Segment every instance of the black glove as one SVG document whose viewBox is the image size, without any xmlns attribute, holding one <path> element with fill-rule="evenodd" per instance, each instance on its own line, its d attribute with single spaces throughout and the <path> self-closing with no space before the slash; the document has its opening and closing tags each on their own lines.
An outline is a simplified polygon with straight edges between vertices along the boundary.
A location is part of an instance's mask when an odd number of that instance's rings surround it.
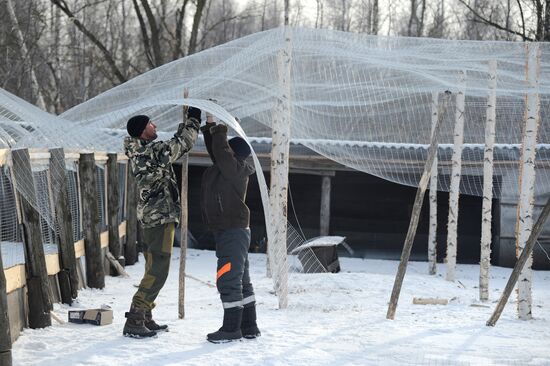
<svg viewBox="0 0 550 366">
<path fill-rule="evenodd" d="M 198 120 L 200 124 L 201 118 L 201 110 L 197 108 L 189 106 L 191 107 L 188 108 L 187 117 L 188 118 L 194 118 Z"/>
</svg>

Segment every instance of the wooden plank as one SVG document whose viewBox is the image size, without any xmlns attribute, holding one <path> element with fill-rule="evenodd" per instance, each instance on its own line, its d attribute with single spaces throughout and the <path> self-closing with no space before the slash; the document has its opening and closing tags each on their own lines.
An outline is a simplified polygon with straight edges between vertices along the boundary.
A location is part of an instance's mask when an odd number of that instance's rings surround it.
<svg viewBox="0 0 550 366">
<path fill-rule="evenodd" d="M 73 299 L 78 298 L 78 276 L 76 266 L 76 261 L 71 210 L 67 209 L 69 206 L 69 200 L 67 174 L 64 149 L 60 148 L 50 149 L 50 180 L 52 191 L 59 240 L 60 270 L 62 272 L 59 277 L 62 302 L 70 305 Z"/>
<path fill-rule="evenodd" d="M 125 221 L 121 223 L 119 225 L 119 238 L 126 236 L 126 221 Z"/>
<path fill-rule="evenodd" d="M 60 271 L 60 265 L 59 256 L 56 252 L 56 254 L 49 254 L 45 256 L 45 258 L 47 273 L 50 276 L 58 274 Z"/>
<path fill-rule="evenodd" d="M 181 184 L 180 195 L 181 207 L 180 228 L 181 226 L 180 245 L 180 259 L 178 303 L 178 315 L 181 320 L 185 317 L 185 294 L 186 260 L 187 250 L 188 212 L 188 154 L 185 154 L 182 161 Z"/>
<path fill-rule="evenodd" d="M 431 141 L 427 159 L 425 163 L 424 171 L 421 177 L 415 199 L 412 212 L 411 219 L 402 252 L 397 274 L 394 283 L 386 317 L 389 319 L 394 319 L 401 288 L 405 274 L 420 216 L 424 196 L 428 183 L 434 158 L 437 151 L 437 141 L 444 114 L 447 109 L 451 93 L 446 91 L 444 95 L 443 100 L 438 112 L 438 121 L 432 132 Z"/>
<path fill-rule="evenodd" d="M 100 244 L 101 248 L 105 248 L 109 246 L 109 235 L 110 237 L 109 231 L 104 231 L 100 233 Z"/>
<path fill-rule="evenodd" d="M 8 294 L 16 290 L 25 286 L 26 282 L 25 265 L 21 264 L 19 265 L 13 266 L 4 270 L 4 274 L 6 279 L 6 291 Z"/>
<path fill-rule="evenodd" d="M 12 344 L 11 339 L 10 323 L 9 319 L 7 293 L 7 283 L 4 271 L 0 271 L 0 365 L 11 365 L 12 360 L 11 353 Z M 0 253 L 0 268 L 3 269 L 3 263 L 1 252 Z"/>
<path fill-rule="evenodd" d="M 96 182 L 96 167 L 93 153 L 84 153 L 80 155 L 79 166 L 80 189 L 82 198 L 82 215 L 84 239 L 86 264 L 86 273 L 87 285 L 92 288 L 102 289 L 105 285 L 105 273 L 103 263 L 103 257 L 101 249 L 99 226 L 100 228 L 99 219 Z"/>
<path fill-rule="evenodd" d="M 447 299 L 437 298 L 420 298 L 414 297 L 413 300 L 413 304 L 420 305 L 445 305 L 449 304 Z"/>
<path fill-rule="evenodd" d="M 84 239 L 82 239 L 74 243 L 75 251 L 75 258 L 79 258 L 85 255 L 85 252 Z"/>
<path fill-rule="evenodd" d="M 32 204 L 37 204 L 33 175 L 30 161 L 30 157 L 28 149 L 17 149 L 12 151 L 12 157 L 14 181 L 14 187 L 16 188 L 21 214 L 23 233 L 23 240 L 25 247 L 25 258 L 29 304 L 29 327 L 34 329 L 37 328 L 43 328 L 51 325 L 51 320 L 48 313 L 53 309 L 52 296 L 50 292 L 46 264 L 39 219 L 39 214 Z"/>
<path fill-rule="evenodd" d="M 115 258 L 119 258 L 121 253 L 120 246 L 120 240 L 118 216 L 119 206 L 119 185 L 118 172 L 117 153 L 109 153 L 106 166 L 107 186 L 107 210 L 108 238 L 109 251 Z"/>
<path fill-rule="evenodd" d="M 0 166 L 5 166 L 8 162 L 9 155 L 10 153 L 10 149 L 0 149 Z"/>
<path fill-rule="evenodd" d="M 131 164 L 128 164 L 127 172 L 126 211 L 126 224 L 127 231 L 126 240 L 126 244 L 124 252 L 125 261 L 127 265 L 132 265 L 137 262 L 138 256 L 136 242 L 137 244 L 137 232 L 138 228 L 137 215 L 137 190 L 136 181 L 131 168 Z"/>
</svg>

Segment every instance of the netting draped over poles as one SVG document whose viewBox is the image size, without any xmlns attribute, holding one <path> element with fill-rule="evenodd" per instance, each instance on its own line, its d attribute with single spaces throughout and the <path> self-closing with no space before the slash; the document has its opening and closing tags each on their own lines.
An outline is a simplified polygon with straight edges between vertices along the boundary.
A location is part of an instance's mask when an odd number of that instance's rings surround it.
<svg viewBox="0 0 550 366">
<path fill-rule="evenodd" d="M 292 33 L 289 91 L 291 138 L 324 156 L 351 168 L 402 184 L 417 186 L 426 160 L 432 122 L 432 94 L 449 90 L 454 94 L 449 110 L 456 110 L 460 74 L 464 79 L 464 131 L 462 151 L 460 193 L 482 196 L 486 111 L 490 80 L 489 62 L 496 62 L 496 115 L 493 180 L 495 197 L 517 203 L 519 170 L 526 95 L 534 89 L 526 81 L 527 43 L 512 42 L 455 41 L 435 39 L 374 36 L 326 30 L 295 28 Z M 278 100 L 282 94 L 277 57 L 286 46 L 283 27 L 249 36 L 169 63 L 135 78 L 67 111 L 58 117 L 50 115 L 4 91 L 0 91 L 0 144 L 7 148 L 59 146 L 100 151 L 121 151 L 126 122 L 129 116 L 139 113 L 149 114 L 157 125 L 161 138 L 170 137 L 180 120 L 180 105 L 189 104 L 210 112 L 243 136 L 270 137 Z M 536 86 L 540 101 L 540 123 L 535 156 L 535 198 L 550 193 L 548 163 L 550 155 L 550 43 L 540 45 L 540 72 Z M 438 150 L 437 189 L 446 191 L 450 190 L 455 117 L 448 112 L 442 123 Z M 269 212 L 267 191 L 263 189 L 264 211 Z M 189 88 L 191 98 L 183 101 L 183 87 Z M 235 123 L 233 116 L 241 118 L 240 126 Z M 219 104 L 210 103 L 207 98 L 215 98 Z"/>
</svg>

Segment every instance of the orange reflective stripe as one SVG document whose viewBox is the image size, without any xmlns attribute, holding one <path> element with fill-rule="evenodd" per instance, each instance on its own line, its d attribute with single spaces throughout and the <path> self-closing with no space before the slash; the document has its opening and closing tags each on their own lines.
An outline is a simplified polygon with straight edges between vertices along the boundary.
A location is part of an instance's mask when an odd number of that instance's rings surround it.
<svg viewBox="0 0 550 366">
<path fill-rule="evenodd" d="M 231 270 L 231 262 L 229 262 L 224 265 L 217 271 L 216 280 L 216 281 L 223 275 Z"/>
</svg>

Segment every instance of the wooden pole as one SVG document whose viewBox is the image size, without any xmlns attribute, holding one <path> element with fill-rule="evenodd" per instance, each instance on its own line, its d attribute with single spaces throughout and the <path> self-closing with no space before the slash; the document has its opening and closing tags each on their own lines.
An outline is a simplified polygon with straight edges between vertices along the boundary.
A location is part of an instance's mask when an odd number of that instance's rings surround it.
<svg viewBox="0 0 550 366">
<path fill-rule="evenodd" d="M 126 215 L 126 245 L 124 254 L 127 265 L 134 265 L 138 260 L 138 255 L 136 246 L 138 225 L 137 218 L 137 190 L 136 181 L 132 171 L 131 164 L 129 160 L 127 170 Z"/>
<path fill-rule="evenodd" d="M 534 247 L 540 234 L 542 231 L 549 215 L 550 215 L 550 195 L 544 207 L 527 240 L 524 248 L 516 263 L 508 281 L 496 307 L 493 313 L 485 325 L 490 326 L 494 326 L 498 320 L 519 278 L 521 273 L 531 256 Z"/>
<path fill-rule="evenodd" d="M 29 328 L 43 328 L 51 325 L 51 319 L 49 314 L 53 307 L 52 296 L 50 291 L 39 219 L 39 214 L 32 204 L 37 204 L 36 194 L 34 187 L 34 179 L 30 161 L 30 155 L 28 149 L 18 149 L 12 151 L 13 172 L 16 190 L 18 194 L 21 222 L 23 230 L 23 239 L 25 247 L 25 261 L 27 276 L 27 292 L 29 307 Z"/>
<path fill-rule="evenodd" d="M 540 102 L 538 92 L 538 79 L 540 71 L 540 58 L 539 47 L 537 43 L 526 43 L 528 57 L 528 61 L 526 69 L 527 81 L 530 89 L 527 94 L 526 105 L 524 133 L 522 145 L 520 176 L 520 193 L 518 205 L 518 231 L 516 237 L 516 252 L 518 257 L 524 249 L 527 239 L 530 235 L 532 228 L 533 216 L 532 218 L 534 198 L 536 145 L 539 125 Z M 531 268 L 532 262 L 532 258 L 530 255 L 520 274 L 518 284 L 518 314 L 520 319 L 527 320 L 532 318 L 532 299 L 531 286 L 532 272 Z"/>
<path fill-rule="evenodd" d="M 437 271 L 437 197 L 438 175 L 438 157 L 436 151 L 431 169 L 430 177 L 429 198 L 429 211 L 430 215 L 429 224 L 428 251 L 429 275 L 435 275 Z M 432 134 L 438 122 L 438 105 L 439 93 L 433 91 L 432 96 Z"/>
<path fill-rule="evenodd" d="M 56 223 L 59 235 L 59 251 L 61 263 L 61 267 L 58 275 L 62 302 L 70 305 L 73 299 L 76 299 L 78 295 L 78 277 L 74 246 L 74 240 L 72 226 L 72 215 L 69 206 L 67 174 L 65 160 L 65 156 L 63 148 L 50 149 L 50 181 L 52 188 L 53 202 L 55 211 Z"/>
<path fill-rule="evenodd" d="M 325 236 L 329 235 L 330 229 L 330 206 L 331 184 L 331 176 L 322 176 L 321 198 L 320 219 L 320 235 Z"/>
<path fill-rule="evenodd" d="M 287 209 L 288 183 L 291 110 L 291 30 L 285 26 L 284 33 L 284 44 L 277 57 L 279 77 L 280 94 L 276 102 L 272 131 L 271 169 L 270 192 L 270 204 L 272 223 L 268 229 L 271 233 L 268 244 L 268 258 L 275 281 L 275 289 L 279 299 L 279 308 L 286 308 L 288 304 L 288 273 L 287 250 Z"/>
<path fill-rule="evenodd" d="M 187 242 L 188 220 L 188 154 L 185 154 L 182 160 L 181 181 L 181 190 L 180 194 L 181 200 L 181 215 L 180 224 L 181 228 L 180 243 L 180 259 L 179 282 L 178 313 L 179 318 L 182 319 L 185 317 L 185 286 L 186 268 Z"/>
<path fill-rule="evenodd" d="M 4 273 L 2 256 L 0 250 L 0 365 L 5 366 L 12 366 L 12 359 L 11 348 L 12 348 L 10 327 L 8 311 L 7 292 L 6 278 Z"/>
<path fill-rule="evenodd" d="M 121 254 L 119 231 L 119 222 L 118 218 L 119 206 L 119 185 L 118 172 L 117 153 L 109 153 L 106 166 L 107 174 L 107 222 L 108 226 L 109 248 L 110 253 L 118 260 Z"/>
<path fill-rule="evenodd" d="M 479 291 L 480 301 L 487 301 L 489 298 L 489 278 L 490 260 L 492 236 L 491 234 L 492 214 L 493 182 L 493 151 L 495 139 L 496 107 L 496 88 L 497 84 L 496 75 L 497 64 L 496 60 L 489 61 L 489 92 L 487 104 L 485 139 L 484 162 L 483 197 L 482 208 L 482 226 L 480 252 L 480 266 Z"/>
<path fill-rule="evenodd" d="M 440 106 L 438 113 L 438 121 L 432 133 L 430 145 L 428 151 L 428 155 L 422 176 L 420 180 L 413 207 L 412 215 L 404 245 L 397 274 L 395 279 L 387 314 L 387 319 L 394 319 L 401 288 L 414 240 L 422 206 L 424 195 L 427 188 L 430 173 L 435 155 L 437 151 L 437 140 L 444 114 L 447 108 L 451 93 L 446 91 L 444 95 L 443 102 Z"/>
<path fill-rule="evenodd" d="M 100 241 L 100 227 L 97 197 L 96 170 L 94 153 L 80 153 L 79 168 L 80 188 L 82 196 L 82 214 L 86 264 L 86 271 L 87 285 L 92 288 L 102 289 L 105 285 L 105 274 L 102 251 Z"/>
<path fill-rule="evenodd" d="M 447 231 L 447 252 L 446 257 L 447 267 L 446 280 L 451 281 L 455 281 L 455 276 L 457 249 L 457 241 L 458 237 L 457 232 L 459 213 L 459 201 L 463 144 L 464 136 L 464 121 L 465 99 L 465 71 L 460 71 L 458 77 L 458 85 L 459 89 L 456 98 L 455 122 L 452 161 L 450 190 L 449 193 L 449 207 Z"/>
</svg>

